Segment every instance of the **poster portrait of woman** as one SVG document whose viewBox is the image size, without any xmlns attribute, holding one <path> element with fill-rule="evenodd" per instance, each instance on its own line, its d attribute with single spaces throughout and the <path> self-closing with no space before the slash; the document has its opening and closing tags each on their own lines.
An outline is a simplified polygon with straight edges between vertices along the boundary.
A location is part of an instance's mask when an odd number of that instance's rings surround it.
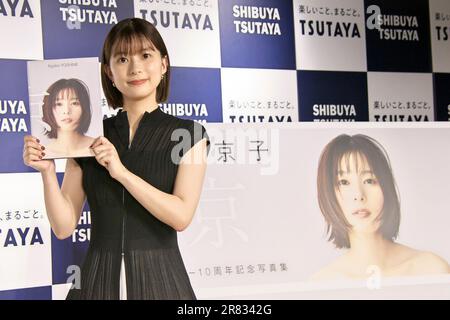
<svg viewBox="0 0 450 320">
<path fill-rule="evenodd" d="M 400 223 L 400 198 L 393 171 L 387 152 L 379 142 L 368 136 L 360 134 L 351 135 L 341 134 L 328 143 L 323 150 L 319 162 L 317 176 L 317 196 L 320 209 L 326 224 L 328 241 L 332 242 L 337 249 L 345 249 L 345 253 L 313 275 L 311 280 L 360 279 L 366 278 L 370 269 L 377 268 L 383 277 L 443 274 L 450 272 L 448 263 L 435 253 L 416 249 L 397 242 Z"/>
</svg>

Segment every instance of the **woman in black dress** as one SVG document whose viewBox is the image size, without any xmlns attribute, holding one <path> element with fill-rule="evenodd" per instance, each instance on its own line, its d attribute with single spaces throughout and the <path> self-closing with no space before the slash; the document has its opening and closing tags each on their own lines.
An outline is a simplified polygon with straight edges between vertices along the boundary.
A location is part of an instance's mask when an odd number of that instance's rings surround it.
<svg viewBox="0 0 450 320">
<path fill-rule="evenodd" d="M 203 126 L 191 120 L 185 120 L 163 113 L 157 105 L 167 99 L 170 79 L 170 63 L 166 47 L 160 35 L 153 25 L 143 19 L 133 18 L 122 21 L 112 28 L 105 41 L 102 56 L 102 85 L 109 105 L 122 108 L 116 116 L 104 120 L 104 136 L 96 139 L 91 147 L 94 157 L 68 159 L 62 187 L 58 186 L 53 160 L 42 160 L 43 148 L 34 136 L 24 137 L 24 162 L 42 173 L 47 214 L 53 231 L 60 240 L 70 237 L 77 225 L 86 196 L 91 210 L 91 236 L 89 249 L 81 270 L 81 287 L 70 290 L 66 299 L 196 299 L 179 250 L 177 240 L 177 231 L 182 231 L 190 224 L 199 201 L 206 168 L 206 159 L 209 149 L 209 139 Z"/>
</svg>

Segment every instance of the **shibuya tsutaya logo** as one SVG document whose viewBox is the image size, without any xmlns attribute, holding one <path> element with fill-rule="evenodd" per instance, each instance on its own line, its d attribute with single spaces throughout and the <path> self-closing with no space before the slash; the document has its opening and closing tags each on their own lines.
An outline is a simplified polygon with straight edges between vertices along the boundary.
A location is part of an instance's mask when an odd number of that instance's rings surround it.
<svg viewBox="0 0 450 320">
<path fill-rule="evenodd" d="M 419 25 L 417 16 L 395 15 L 386 15 L 381 13 L 381 8 L 376 5 L 371 5 L 367 7 L 366 12 L 369 15 L 366 22 L 367 28 L 370 30 L 378 30 L 380 40 L 391 40 L 414 41 L 419 41 L 419 35 L 418 31 Z"/>
<path fill-rule="evenodd" d="M 68 5 L 68 7 L 61 6 L 59 9 L 62 20 L 66 22 L 66 27 L 70 30 L 77 29 L 81 29 L 81 23 L 100 24 L 107 24 L 114 25 L 118 23 L 118 19 L 114 10 L 118 8 L 116 0 L 59 0 L 59 5 Z"/>
</svg>

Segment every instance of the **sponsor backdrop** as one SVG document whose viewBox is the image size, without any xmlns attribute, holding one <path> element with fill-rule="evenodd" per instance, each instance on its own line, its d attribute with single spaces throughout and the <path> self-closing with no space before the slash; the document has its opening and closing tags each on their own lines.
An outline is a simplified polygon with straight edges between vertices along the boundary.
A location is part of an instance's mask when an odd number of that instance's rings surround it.
<svg viewBox="0 0 450 320">
<path fill-rule="evenodd" d="M 30 121 L 26 62 L 31 60 L 99 57 L 104 38 L 111 27 L 123 18 L 136 17 L 147 19 L 158 28 L 166 42 L 172 62 L 173 78 L 169 101 L 161 106 L 162 110 L 173 115 L 202 122 L 211 130 L 220 126 L 212 123 L 234 123 L 235 128 L 245 128 L 244 123 L 257 123 L 258 127 L 274 126 L 282 127 L 295 122 L 425 122 L 450 120 L 450 0 L 282 0 L 123 0 L 0 0 L 0 145 L 2 149 L 0 160 L 0 261 L 0 298 L 33 299 L 62 299 L 78 272 L 89 243 L 90 211 L 86 203 L 78 228 L 71 238 L 61 241 L 52 234 L 46 216 L 40 175 L 24 165 L 22 159 L 23 136 L 30 132 Z M 232 193 L 242 194 L 248 192 L 248 186 L 238 182 L 225 187 L 218 181 L 223 175 L 213 170 L 208 175 L 208 188 L 225 191 L 232 204 L 209 203 L 218 216 L 201 218 L 212 225 L 180 238 L 188 269 L 198 273 L 189 273 L 200 298 L 209 296 L 201 288 L 220 288 L 233 283 L 211 277 L 208 281 L 199 281 L 198 271 L 209 274 L 215 270 L 203 267 L 225 266 L 239 261 L 207 261 L 194 252 L 203 252 L 205 245 L 219 247 L 221 239 L 212 239 L 207 243 L 201 238 L 222 221 L 232 220 L 239 205 Z M 254 260 L 244 259 L 247 265 L 260 265 L 258 271 L 276 264 L 281 269 L 265 279 L 269 282 L 303 279 L 283 272 L 290 258 L 285 255 L 259 255 L 257 249 Z M 234 159 L 227 141 L 218 139 L 216 147 L 221 150 L 220 160 Z M 246 244 L 249 234 L 230 224 L 230 232 Z M 105 117 L 114 115 L 103 97 L 98 103 Z M 64 160 L 57 160 L 58 179 L 61 183 L 64 172 Z M 447 140 L 429 141 L 429 148 L 444 148 Z M 263 151 L 264 147 L 255 137 L 253 149 Z M 266 247 L 279 242 L 260 238 Z M 204 260 L 199 266 L 190 256 Z M 259 242 L 254 239 L 248 244 L 257 247 Z M 280 166 L 287 166 L 289 162 L 280 161 Z M 279 167 L 275 172 L 291 167 Z M 203 201 L 199 208 L 206 208 Z"/>
</svg>

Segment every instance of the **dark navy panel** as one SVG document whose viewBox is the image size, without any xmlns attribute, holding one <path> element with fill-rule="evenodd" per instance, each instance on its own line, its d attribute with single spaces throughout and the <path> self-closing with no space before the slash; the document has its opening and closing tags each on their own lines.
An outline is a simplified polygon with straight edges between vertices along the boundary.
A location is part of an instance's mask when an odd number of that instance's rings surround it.
<svg viewBox="0 0 450 320">
<path fill-rule="evenodd" d="M 438 121 L 450 121 L 450 74 L 446 73 L 447 74 L 441 73 L 435 73 L 433 76 L 434 86 L 435 108 L 436 113 L 435 114 L 435 119 Z"/>
<path fill-rule="evenodd" d="M 419 72 L 431 72 L 431 54 L 430 33 L 428 0 L 365 0 L 366 34 L 366 42 L 368 65 L 368 71 Z M 385 25 L 381 25 L 381 32 L 375 28 L 371 30 L 368 26 L 374 24 L 378 15 L 374 10 L 367 13 L 368 6 L 378 6 L 384 20 L 389 22 Z M 397 39 L 395 40 L 386 40 L 387 37 Z M 418 21 L 415 27 L 414 20 Z"/>
<path fill-rule="evenodd" d="M 41 0 L 42 22 L 44 53 L 44 59 L 70 58 L 81 57 L 100 57 L 101 51 L 105 37 L 115 23 L 125 18 L 134 17 L 134 12 L 133 1 L 113 1 L 117 6 L 108 7 L 110 1 L 106 0 L 94 1 L 100 6 L 88 5 L 70 5 L 71 1 L 47 0 Z M 78 24 L 69 20 L 73 16 L 79 18 L 83 21 Z"/>
<path fill-rule="evenodd" d="M 171 72 L 171 80 L 170 95 L 167 103 L 163 105 L 162 110 L 168 113 L 183 118 L 211 122 L 222 122 L 221 78 L 220 73 L 220 69 L 206 68 L 196 68 L 172 67 Z"/>
<path fill-rule="evenodd" d="M 335 72 L 313 71 L 297 71 L 297 77 L 299 109 L 299 117 L 301 121 L 368 121 L 368 103 L 367 74 L 364 72 Z"/>
<path fill-rule="evenodd" d="M 52 300 L 52 286 L 45 286 L 43 287 L 38 287 L 22 289 L 9 290 L 5 291 L 0 291 L 0 300 Z"/>
<path fill-rule="evenodd" d="M 28 134 L 30 129 L 29 112 L 29 104 L 27 78 L 27 70 L 26 61 L 12 60 L 0 60 L 0 140 L 0 144 L 2 148 L 2 155 L 0 158 L 0 173 L 9 172 L 9 173 L 34 171 L 34 169 L 25 166 L 23 162 L 23 137 Z"/>
<path fill-rule="evenodd" d="M 226 1 L 219 1 L 219 11 L 221 46 L 222 67 L 258 68 L 279 69 L 295 69 L 295 50 L 292 0 L 275 1 L 265 0 L 228 0 Z M 270 8 L 271 14 L 266 10 L 266 17 L 257 13 L 255 18 L 253 18 L 253 13 L 247 14 L 242 14 L 241 7 L 244 7 L 244 12 L 251 12 L 256 11 L 252 8 Z M 277 9 L 279 14 L 279 20 L 278 15 L 274 15 L 275 9 Z"/>
</svg>

